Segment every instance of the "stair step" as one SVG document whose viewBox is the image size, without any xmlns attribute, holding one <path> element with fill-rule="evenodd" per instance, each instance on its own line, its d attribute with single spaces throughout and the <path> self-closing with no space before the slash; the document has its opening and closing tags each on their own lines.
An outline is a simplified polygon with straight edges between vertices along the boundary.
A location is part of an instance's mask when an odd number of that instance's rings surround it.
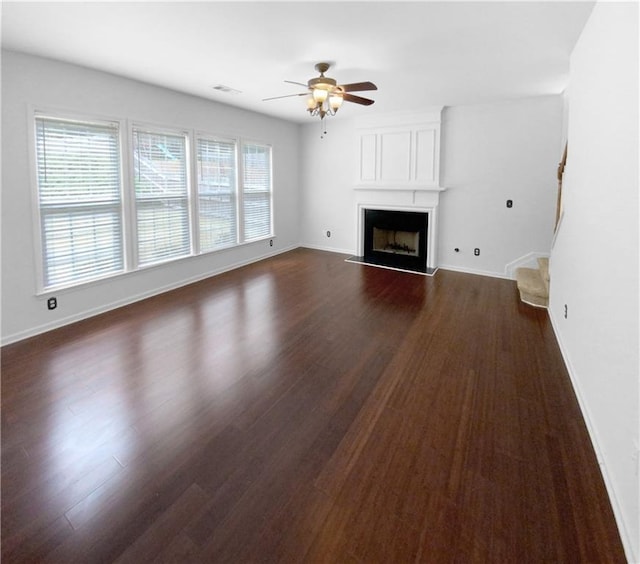
<svg viewBox="0 0 640 564">
<path fill-rule="evenodd" d="M 541 277 L 545 285 L 547 296 L 549 292 L 549 282 L 550 278 L 549 271 L 549 257 L 541 257 L 537 259 L 537 260 Z"/>
<path fill-rule="evenodd" d="M 543 271 L 531 268 L 517 268 L 516 275 L 517 286 L 520 293 L 521 301 L 537 307 L 548 307 L 548 301 L 549 292 L 548 269 L 546 272 L 543 266 Z"/>
</svg>

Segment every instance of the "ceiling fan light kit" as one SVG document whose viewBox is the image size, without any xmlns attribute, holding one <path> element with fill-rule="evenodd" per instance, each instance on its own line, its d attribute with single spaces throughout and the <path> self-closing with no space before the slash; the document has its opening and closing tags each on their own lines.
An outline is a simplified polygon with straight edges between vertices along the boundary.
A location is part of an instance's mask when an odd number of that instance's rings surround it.
<svg viewBox="0 0 640 564">
<path fill-rule="evenodd" d="M 264 101 L 295 96 L 306 96 L 306 104 L 307 110 L 312 117 L 319 116 L 323 127 L 323 135 L 327 133 L 324 127 L 324 119 L 326 115 L 334 116 L 345 101 L 367 106 L 373 104 L 373 100 L 349 94 L 349 92 L 358 91 L 377 90 L 376 85 L 371 82 L 364 82 L 338 85 L 336 80 L 323 74 L 330 68 L 329 63 L 322 62 L 315 65 L 315 69 L 319 72 L 321 76 L 307 80 L 307 92 L 264 99 Z M 290 83 L 305 86 L 304 84 L 292 81 L 284 81 Z"/>
</svg>

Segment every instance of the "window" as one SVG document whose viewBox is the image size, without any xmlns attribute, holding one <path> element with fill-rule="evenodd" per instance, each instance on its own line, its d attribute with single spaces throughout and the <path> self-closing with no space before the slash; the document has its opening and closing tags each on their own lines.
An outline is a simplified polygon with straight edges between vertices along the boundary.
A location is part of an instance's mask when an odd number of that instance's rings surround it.
<svg viewBox="0 0 640 564">
<path fill-rule="evenodd" d="M 232 141 L 227 141 L 202 138 L 198 138 L 197 144 L 198 214 L 199 248 L 202 253 L 235 244 L 237 240 L 236 177 L 236 143 Z"/>
<path fill-rule="evenodd" d="M 123 248 L 120 150 L 118 123 L 89 123 L 36 116 L 36 143 L 37 183 L 42 252 L 43 284 L 45 288 L 60 287 L 104 277 L 124 270 L 124 252 Z"/>
<path fill-rule="evenodd" d="M 271 235 L 272 230 L 271 215 L 271 148 L 265 145 L 251 144 L 244 144 L 243 149 L 243 207 L 244 229 L 244 240 L 250 240 Z"/>
<path fill-rule="evenodd" d="M 134 185 L 136 209 L 137 243 L 137 264 L 143 266 L 182 256 L 188 256 L 191 252 L 187 167 L 186 136 L 157 132 L 145 131 L 133 128 Z"/>
<path fill-rule="evenodd" d="M 271 147 L 265 144 L 244 143 L 237 139 L 154 126 L 130 125 L 130 135 L 122 135 L 124 120 L 79 119 L 37 111 L 34 115 L 36 179 L 42 270 L 39 288 L 45 291 L 77 285 L 176 259 L 214 251 L 272 236 L 272 200 Z"/>
</svg>

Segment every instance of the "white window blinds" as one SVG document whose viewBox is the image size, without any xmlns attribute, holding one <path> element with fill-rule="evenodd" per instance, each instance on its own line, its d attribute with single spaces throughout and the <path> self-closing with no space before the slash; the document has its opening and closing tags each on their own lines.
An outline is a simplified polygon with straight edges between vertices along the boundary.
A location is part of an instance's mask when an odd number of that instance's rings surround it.
<svg viewBox="0 0 640 564">
<path fill-rule="evenodd" d="M 41 116 L 35 119 L 38 196 L 41 227 L 43 282 L 45 288 L 59 287 L 91 280 L 122 271 L 124 267 L 119 132 L 117 124 L 104 124 L 69 121 Z"/>
<path fill-rule="evenodd" d="M 244 229 L 244 241 L 271 235 L 272 231 L 271 216 L 271 148 L 265 145 L 251 144 L 243 144 L 243 207 Z"/>
<path fill-rule="evenodd" d="M 237 243 L 236 176 L 236 143 L 232 141 L 217 140 L 204 138 L 198 138 L 197 143 L 198 212 L 200 252 L 206 252 Z"/>
<path fill-rule="evenodd" d="M 186 136 L 133 129 L 134 185 L 136 207 L 137 249 L 138 265 L 143 266 L 191 254 L 190 236 L 188 187 L 186 152 Z"/>
<path fill-rule="evenodd" d="M 38 284 L 39 291 L 49 291 L 81 284 L 195 254 L 212 252 L 273 236 L 272 148 L 268 145 L 169 127 L 132 125 L 128 135 L 122 136 L 122 121 L 117 119 L 79 118 L 36 111 L 34 116 L 36 180 L 34 191 L 38 203 L 36 221 L 41 233 L 41 279 Z"/>
</svg>

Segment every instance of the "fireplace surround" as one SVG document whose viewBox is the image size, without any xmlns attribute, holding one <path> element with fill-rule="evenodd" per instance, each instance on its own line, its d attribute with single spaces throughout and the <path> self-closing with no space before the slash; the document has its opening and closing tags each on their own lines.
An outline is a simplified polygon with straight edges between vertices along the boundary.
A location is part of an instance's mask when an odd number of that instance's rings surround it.
<svg viewBox="0 0 640 564">
<path fill-rule="evenodd" d="M 358 207 L 358 254 L 347 259 L 347 261 L 432 276 L 437 270 L 437 239 L 437 203 L 432 206 L 401 206 L 361 203 Z"/>
<path fill-rule="evenodd" d="M 440 131 L 442 106 L 434 106 L 419 112 L 397 112 L 379 115 L 371 115 L 356 121 L 357 159 L 354 190 L 357 218 L 357 253 L 347 261 L 431 275 L 437 271 L 439 193 L 446 189 L 440 185 Z M 376 230 L 368 229 L 366 217 L 369 211 L 406 212 L 407 226 L 374 226 Z M 413 217 L 419 217 L 419 226 L 412 225 Z M 386 217 L 395 217 L 394 212 Z"/>
</svg>

